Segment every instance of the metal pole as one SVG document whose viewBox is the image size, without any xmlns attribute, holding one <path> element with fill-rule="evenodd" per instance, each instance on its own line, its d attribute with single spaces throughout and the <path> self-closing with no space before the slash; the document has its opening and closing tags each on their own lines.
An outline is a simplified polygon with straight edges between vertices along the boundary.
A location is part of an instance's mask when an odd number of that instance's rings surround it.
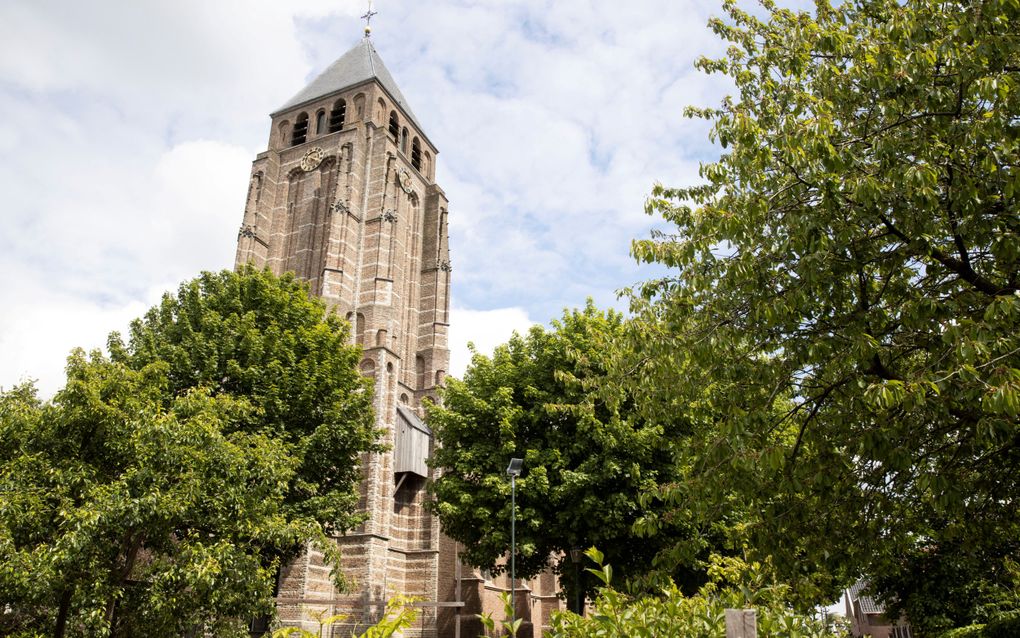
<svg viewBox="0 0 1020 638">
<path fill-rule="evenodd" d="M 511 554 L 511 606 L 512 608 L 511 623 L 515 621 L 516 610 L 515 601 L 515 521 L 516 517 L 515 496 L 515 476 L 511 475 L 512 499 L 511 543 L 512 545 Z"/>
<path fill-rule="evenodd" d="M 580 561 L 574 563 L 575 569 L 575 586 L 576 590 L 575 603 L 575 611 L 579 616 L 583 616 L 583 614 L 581 576 Z"/>
<path fill-rule="evenodd" d="M 510 463 L 507 469 L 507 474 L 511 479 L 511 581 L 510 585 L 511 593 L 511 615 L 510 622 L 513 623 L 516 619 L 516 602 L 515 598 L 516 580 L 515 564 L 516 552 L 516 535 L 515 531 L 516 521 L 516 503 L 515 497 L 516 485 L 515 478 L 521 474 L 523 463 L 523 459 L 519 458 L 511 458 Z"/>
</svg>

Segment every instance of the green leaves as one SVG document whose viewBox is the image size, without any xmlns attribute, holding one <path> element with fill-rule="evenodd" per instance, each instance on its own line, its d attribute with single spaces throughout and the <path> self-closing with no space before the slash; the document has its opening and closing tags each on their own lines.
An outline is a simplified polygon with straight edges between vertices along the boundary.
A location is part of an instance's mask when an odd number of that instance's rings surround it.
<svg viewBox="0 0 1020 638">
<path fill-rule="evenodd" d="M 726 637 L 725 608 L 756 607 L 758 635 L 764 638 L 829 638 L 846 634 L 843 627 L 793 612 L 786 604 L 785 588 L 768 582 L 762 565 L 713 556 L 709 573 L 712 580 L 693 595 L 686 595 L 671 581 L 653 595 L 631 597 L 616 589 L 610 583 L 611 567 L 602 563 L 602 556 L 593 548 L 585 553 L 599 568 L 588 569 L 602 581 L 589 607 L 590 612 L 585 618 L 569 612 L 554 613 L 552 627 L 548 635 L 552 638 L 618 638 L 676 636 L 699 638 L 722 638 Z"/>
<path fill-rule="evenodd" d="M 0 394 L 0 595 L 0 633 L 52 632 L 58 616 L 66 617 L 66 634 L 179 636 L 199 625 L 216 635 L 238 635 L 246 618 L 272 613 L 276 574 L 282 562 L 307 543 L 317 543 L 335 564 L 338 550 L 327 534 L 356 524 L 358 455 L 377 448 L 368 392 L 355 366 L 360 353 L 347 343 L 347 326 L 333 317 L 295 281 L 249 270 L 202 275 L 133 324 L 129 344 L 111 336 L 111 358 L 75 351 L 68 360 L 66 385 L 50 403 L 40 403 L 29 385 Z"/>
<path fill-rule="evenodd" d="M 630 395 L 603 381 L 610 363 L 624 345 L 625 322 L 618 313 L 599 311 L 589 303 L 584 309 L 568 312 L 548 330 L 537 327 L 497 348 L 491 359 L 476 354 L 462 382 L 451 378 L 444 389 L 443 404 L 429 407 L 429 421 L 439 441 L 432 463 L 442 471 L 431 487 L 444 532 L 464 544 L 463 557 L 469 562 L 497 573 L 507 569 L 506 556 L 510 548 L 510 484 L 504 472 L 511 456 L 524 458 L 524 473 L 517 481 L 517 575 L 527 577 L 544 571 L 552 554 L 565 585 L 575 587 L 568 551 L 575 547 L 598 544 L 625 576 L 648 573 L 657 549 L 672 542 L 675 534 L 688 534 L 683 517 L 661 526 L 661 536 L 635 544 L 633 526 L 649 509 L 638 502 L 639 496 L 657 480 L 667 481 L 674 468 L 671 450 L 662 444 L 663 436 L 678 429 L 671 425 L 653 424 L 640 417 Z"/>
<path fill-rule="evenodd" d="M 1020 228 L 1016 182 L 1019 160 L 1020 7 L 1015 3 L 880 2 L 817 3 L 815 15 L 769 8 L 758 18 L 727 4 L 728 19 L 709 24 L 731 46 L 723 60 L 699 62 L 705 70 L 730 75 L 737 91 L 717 108 L 691 111 L 713 121 L 712 137 L 724 144 L 725 154 L 702 168 L 703 185 L 677 190 L 656 186 L 646 209 L 675 225 L 675 230 L 633 243 L 635 258 L 671 267 L 670 275 L 643 285 L 632 298 L 637 402 L 648 415 L 665 421 L 676 404 L 685 405 L 695 435 L 682 457 L 692 470 L 683 492 L 723 509 L 739 503 L 761 513 L 750 529 L 757 547 L 775 556 L 778 567 L 811 564 L 821 573 L 895 569 L 894 556 L 941 543 L 949 520 L 962 521 L 952 529 L 993 554 L 1014 552 L 1020 484 L 1016 475 L 1020 360 Z M 842 530 L 834 521 L 861 521 Z"/>
</svg>

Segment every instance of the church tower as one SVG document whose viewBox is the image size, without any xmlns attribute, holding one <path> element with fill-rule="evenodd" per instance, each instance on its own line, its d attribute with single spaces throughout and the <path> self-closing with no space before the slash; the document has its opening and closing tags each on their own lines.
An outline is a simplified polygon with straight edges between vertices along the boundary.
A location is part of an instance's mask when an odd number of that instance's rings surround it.
<svg viewBox="0 0 1020 638">
<path fill-rule="evenodd" d="M 273 114 L 268 146 L 254 161 L 236 255 L 237 265 L 248 263 L 281 274 L 290 270 L 309 283 L 311 291 L 351 322 L 354 338 L 363 348 L 362 373 L 374 380 L 376 419 L 390 450 L 363 458 L 362 506 L 369 516 L 364 526 L 339 539 L 344 556 L 342 568 L 352 587 L 349 593 L 334 592 L 320 555 L 312 550 L 282 571 L 278 601 L 279 616 L 288 624 L 318 630 L 308 612 L 350 613 L 350 624 L 339 626 L 334 635 L 344 635 L 379 617 L 387 599 L 397 592 L 419 598 L 422 616 L 408 636 L 436 636 L 461 598 L 454 543 L 440 536 L 438 521 L 423 509 L 432 436 L 422 419 L 422 399 L 434 395 L 447 370 L 450 269 L 447 228 L 447 198 L 434 180 L 437 152 L 367 36 Z"/>
</svg>

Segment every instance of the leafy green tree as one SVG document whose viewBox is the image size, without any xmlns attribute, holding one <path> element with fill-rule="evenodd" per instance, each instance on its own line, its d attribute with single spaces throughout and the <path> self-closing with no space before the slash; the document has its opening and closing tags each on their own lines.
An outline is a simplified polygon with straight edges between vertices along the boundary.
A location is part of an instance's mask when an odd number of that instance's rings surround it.
<svg viewBox="0 0 1020 638">
<path fill-rule="evenodd" d="M 675 468 L 671 454 L 660 442 L 682 427 L 679 423 L 653 424 L 636 417 L 626 399 L 607 402 L 592 384 L 601 378 L 626 325 L 619 313 L 598 311 L 590 302 L 585 309 L 568 312 L 548 330 L 536 325 L 526 336 L 515 335 L 489 358 L 476 353 L 463 381 L 450 378 L 443 392 L 443 404 L 429 407 L 429 421 L 439 442 L 432 463 L 440 471 L 431 489 L 435 499 L 432 506 L 440 519 L 445 533 L 464 544 L 462 556 L 472 564 L 499 573 L 507 570 L 510 545 L 511 487 L 505 472 L 512 456 L 524 459 L 524 473 L 517 481 L 517 575 L 525 578 L 545 570 L 551 558 L 572 598 L 576 583 L 569 553 L 572 548 L 598 545 L 626 577 L 650 572 L 657 549 L 676 534 L 694 535 L 681 517 L 675 517 L 655 542 L 639 540 L 633 528 L 645 510 L 638 500 L 644 490 L 668 480 Z M 589 591 L 593 582 L 581 583 Z"/>
<path fill-rule="evenodd" d="M 137 372 L 95 354 L 89 360 L 79 351 L 68 360 L 68 383 L 49 404 L 36 401 L 30 388 L 21 387 L 2 396 L 3 449 L 0 484 L 4 499 L 0 535 L 0 592 L 8 607 L 2 612 L 3 632 L 31 635 L 56 627 L 55 635 L 179 635 L 193 624 L 208 621 L 222 634 L 245 613 L 270 610 L 275 563 L 265 563 L 259 549 L 322 537 L 312 521 L 291 521 L 283 513 L 285 490 L 298 465 L 281 440 L 240 432 L 224 435 L 225 425 L 241 420 L 250 407 L 226 395 L 214 398 L 201 389 L 176 398 L 168 409 L 162 406 L 166 391 L 165 366 L 155 364 Z"/>
<path fill-rule="evenodd" d="M 690 188 L 656 187 L 646 207 L 675 227 L 633 245 L 637 259 L 667 266 L 673 271 L 636 291 L 636 389 L 645 408 L 664 412 L 669 400 L 687 403 L 692 423 L 706 423 L 700 443 L 686 447 L 695 480 L 660 490 L 677 501 L 717 502 L 734 494 L 759 517 L 747 530 L 790 578 L 818 570 L 848 579 L 855 570 L 886 575 L 904 569 L 900 557 L 934 551 L 980 578 L 982 557 L 1016 557 L 1020 548 L 1020 217 L 1020 4 L 1013 1 L 853 0 L 835 5 L 819 0 L 813 14 L 778 9 L 767 0 L 760 19 L 725 1 L 727 17 L 710 25 L 730 46 L 723 59 L 698 61 L 702 70 L 729 75 L 737 91 L 719 107 L 689 111 L 712 122 L 711 138 L 726 150 L 717 161 L 701 166 L 704 183 Z"/>
<path fill-rule="evenodd" d="M 288 511 L 297 516 L 311 516 L 322 522 L 326 533 L 342 532 L 360 523 L 364 516 L 357 513 L 360 454 L 377 448 L 379 432 L 374 429 L 369 385 L 357 370 L 362 352 L 351 344 L 349 324 L 325 308 L 323 301 L 308 294 L 306 287 L 290 274 L 277 278 L 269 272 L 246 267 L 240 272 L 205 273 L 180 287 L 177 296 L 165 295 L 160 305 L 149 310 L 143 318 L 132 323 L 127 344 L 115 333 L 108 340 L 112 358 L 136 369 L 160 360 L 169 364 L 167 400 L 194 387 L 205 387 L 212 395 L 227 394 L 246 398 L 255 408 L 247 421 L 236 424 L 237 429 L 284 439 L 301 462 L 286 494 Z"/>
<path fill-rule="evenodd" d="M 0 395 L 0 635 L 179 636 L 199 625 L 217 635 L 245 635 L 244 619 L 272 611 L 276 573 L 283 560 L 311 541 L 336 561 L 336 549 L 327 536 L 356 522 L 357 454 L 375 448 L 368 389 L 354 367 L 359 352 L 349 344 L 347 325 L 334 318 L 293 279 L 248 271 L 202 275 L 134 325 L 129 346 L 111 338 L 112 358 L 75 351 L 68 360 L 67 384 L 49 403 L 38 400 L 31 386 L 21 386 Z M 319 394 L 300 402 L 303 383 Z M 336 443 L 336 451 L 328 468 L 325 448 Z"/>
<path fill-rule="evenodd" d="M 909 610 L 913 630 L 922 635 L 938 635 L 948 628 L 956 628 L 975 623 L 983 624 L 1000 619 L 1003 615 L 1020 609 L 1020 570 L 1013 560 L 986 553 L 976 558 L 946 539 L 941 539 L 937 547 L 926 545 L 913 552 L 900 557 L 898 569 L 870 577 L 872 587 L 879 592 L 894 592 L 896 597 L 889 605 L 889 612 L 895 617 Z"/>
</svg>

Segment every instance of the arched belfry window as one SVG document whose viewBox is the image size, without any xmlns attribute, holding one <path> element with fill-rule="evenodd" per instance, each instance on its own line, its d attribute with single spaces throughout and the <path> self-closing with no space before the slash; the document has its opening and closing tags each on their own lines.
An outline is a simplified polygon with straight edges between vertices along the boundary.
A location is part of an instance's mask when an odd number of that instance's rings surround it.
<svg viewBox="0 0 1020 638">
<path fill-rule="evenodd" d="M 316 127 L 315 131 L 316 135 L 324 134 L 325 130 L 325 122 L 326 120 L 325 111 L 320 110 L 316 116 Z"/>
<path fill-rule="evenodd" d="M 291 144 L 296 145 L 302 144 L 306 141 L 309 122 L 309 118 L 308 114 L 303 112 L 298 117 L 295 123 L 292 135 Z"/>
<path fill-rule="evenodd" d="M 421 171 L 422 165 L 422 155 L 420 143 L 417 137 L 412 141 L 411 161 L 412 165 L 416 170 Z"/>
<path fill-rule="evenodd" d="M 341 99 L 334 104 L 329 118 L 328 131 L 330 133 L 341 131 L 345 123 L 346 111 L 346 102 Z"/>
<path fill-rule="evenodd" d="M 408 130 L 406 127 L 402 129 L 401 136 L 401 144 L 400 148 L 401 152 L 406 155 L 408 146 L 408 139 L 409 135 Z"/>
<path fill-rule="evenodd" d="M 400 128 L 398 117 L 395 111 L 391 111 L 389 117 L 388 132 L 392 139 L 396 142 L 399 136 Z"/>
</svg>

